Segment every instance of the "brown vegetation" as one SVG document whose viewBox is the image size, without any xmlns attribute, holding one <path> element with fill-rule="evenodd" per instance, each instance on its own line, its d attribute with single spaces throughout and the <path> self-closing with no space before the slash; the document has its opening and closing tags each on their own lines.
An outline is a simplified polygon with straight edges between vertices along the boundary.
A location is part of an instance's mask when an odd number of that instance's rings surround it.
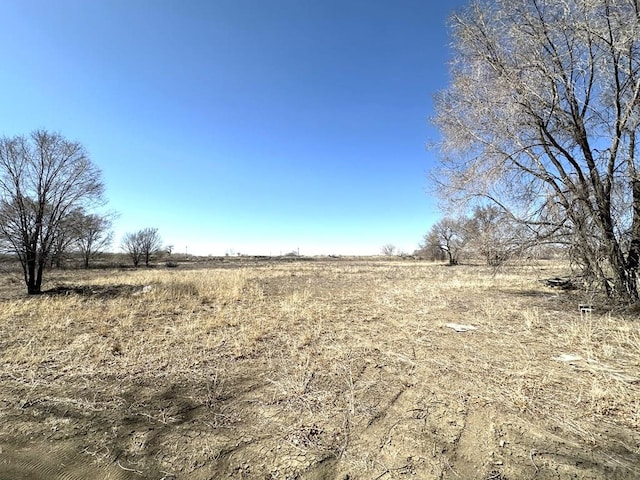
<svg viewBox="0 0 640 480">
<path fill-rule="evenodd" d="M 0 293 L 0 478 L 189 478 L 293 478 L 552 479 L 562 478 L 631 479 L 640 477 L 640 326 L 635 313 L 595 310 L 580 314 L 578 303 L 595 303 L 581 291 L 555 291 L 538 280 L 564 273 L 559 267 L 543 263 L 505 267 L 497 273 L 486 267 L 456 267 L 406 260 L 329 259 L 303 262 L 262 262 L 252 266 L 222 262 L 200 268 L 51 272 L 43 296 L 22 296 L 20 275 L 6 275 Z M 477 330 L 458 333 L 445 325 L 450 322 L 476 326 Z"/>
</svg>

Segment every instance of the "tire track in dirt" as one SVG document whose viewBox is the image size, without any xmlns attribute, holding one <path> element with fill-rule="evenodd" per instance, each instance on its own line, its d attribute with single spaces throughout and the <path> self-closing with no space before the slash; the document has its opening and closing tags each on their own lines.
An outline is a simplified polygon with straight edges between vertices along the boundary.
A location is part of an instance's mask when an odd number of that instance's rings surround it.
<svg viewBox="0 0 640 480">
<path fill-rule="evenodd" d="M 349 475 L 349 471 L 359 472 L 368 471 L 371 478 L 386 479 L 407 476 L 415 476 L 419 478 L 439 478 L 441 469 L 439 449 L 446 451 L 448 447 L 437 448 L 436 443 L 441 434 L 437 426 L 441 412 L 437 411 L 436 420 L 432 422 L 430 417 L 434 414 L 433 407 L 439 402 L 422 389 L 406 384 L 398 385 L 391 391 L 384 407 L 354 432 L 354 440 L 342 459 L 340 474 Z"/>
<path fill-rule="evenodd" d="M 464 424 L 457 439 L 453 443 L 453 449 L 448 457 L 450 462 L 443 471 L 441 479 L 509 480 L 523 478 L 535 478 L 541 480 L 556 480 L 560 478 L 619 479 L 640 478 L 640 455 L 635 454 L 635 462 L 627 453 L 617 456 L 600 452 L 597 446 L 584 444 L 571 439 L 558 429 L 556 433 L 549 429 L 540 427 L 527 420 L 526 415 L 520 417 L 504 411 L 496 410 L 493 405 L 471 404 L 464 420 Z"/>
<path fill-rule="evenodd" d="M 46 443 L 33 443 L 15 448 L 11 448 L 4 446 L 0 449 L 0 480 L 85 480 L 91 478 L 98 478 L 102 480 L 128 480 L 141 477 L 133 469 L 129 469 L 125 466 L 109 465 L 99 466 L 94 463 L 94 459 L 86 455 L 81 455 L 75 445 L 68 443 L 60 446 L 58 441 L 55 447 Z"/>
<path fill-rule="evenodd" d="M 640 454 L 631 452 L 632 448 L 623 447 L 619 452 L 605 452 L 597 444 L 597 437 L 604 431 L 608 436 L 612 434 L 605 425 L 600 428 L 594 425 L 592 433 L 594 441 L 588 442 L 579 441 L 558 426 L 549 425 L 545 427 L 533 423 L 526 416 L 516 417 L 507 414 L 501 417 L 500 422 L 496 422 L 496 430 L 505 442 L 503 458 L 505 462 L 504 471 L 511 478 L 535 477 L 542 480 L 561 478 L 588 478 L 613 480 L 618 479 L 640 478 Z"/>
<path fill-rule="evenodd" d="M 454 442 L 454 449 L 452 456 L 451 468 L 443 472 L 442 479 L 454 478 L 477 479 L 494 478 L 503 478 L 499 471 L 504 462 L 494 456 L 499 444 L 496 444 L 493 423 L 477 409 L 464 410 L 463 423 L 458 437 Z"/>
</svg>

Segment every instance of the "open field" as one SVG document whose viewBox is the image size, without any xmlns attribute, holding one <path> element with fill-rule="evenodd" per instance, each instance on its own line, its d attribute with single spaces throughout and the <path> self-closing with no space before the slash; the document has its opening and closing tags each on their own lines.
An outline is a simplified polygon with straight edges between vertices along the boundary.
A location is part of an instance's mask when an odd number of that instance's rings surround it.
<svg viewBox="0 0 640 480">
<path fill-rule="evenodd" d="M 47 272 L 49 294 L 26 298 L 19 275 L 3 274 L 0 287 L 0 479 L 295 479 L 615 479 L 640 479 L 640 322 L 635 312 L 599 310 L 581 316 L 577 305 L 590 300 L 582 293 L 551 290 L 538 280 L 562 273 L 560 267 L 543 263 L 507 267 L 496 273 L 482 266 L 450 267 L 408 260 L 326 260 L 302 262 L 210 265 L 197 268 Z M 474 326 L 478 329 L 459 333 L 444 325 L 450 322 Z"/>
</svg>

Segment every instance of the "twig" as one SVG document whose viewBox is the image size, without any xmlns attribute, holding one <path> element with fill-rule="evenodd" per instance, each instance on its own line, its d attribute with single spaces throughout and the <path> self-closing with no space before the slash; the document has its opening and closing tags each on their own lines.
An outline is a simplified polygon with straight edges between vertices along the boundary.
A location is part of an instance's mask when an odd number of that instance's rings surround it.
<svg viewBox="0 0 640 480">
<path fill-rule="evenodd" d="M 142 472 L 134 469 L 129 468 L 122 466 L 119 460 L 117 460 L 116 463 L 122 470 L 135 473 L 141 475 L 142 475 Z"/>
<path fill-rule="evenodd" d="M 446 466 L 450 469 L 450 470 L 456 477 L 460 477 L 460 476 L 453 468 L 446 457 L 444 458 Z"/>
<path fill-rule="evenodd" d="M 536 453 L 534 450 L 531 450 L 530 453 L 530 459 L 532 463 L 535 468 L 536 473 L 540 472 L 539 471 L 539 469 L 534 460 L 533 457 Z"/>
<path fill-rule="evenodd" d="M 389 469 L 385 467 L 385 469 L 381 474 L 377 476 L 374 480 L 379 480 L 387 474 L 390 473 Z"/>
</svg>

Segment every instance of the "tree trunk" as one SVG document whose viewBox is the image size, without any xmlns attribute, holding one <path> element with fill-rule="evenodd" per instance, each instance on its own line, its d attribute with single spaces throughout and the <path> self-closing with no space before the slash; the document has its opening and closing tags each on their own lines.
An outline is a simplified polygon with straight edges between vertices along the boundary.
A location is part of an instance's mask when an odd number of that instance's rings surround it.
<svg viewBox="0 0 640 480">
<path fill-rule="evenodd" d="M 45 267 L 45 261 L 41 259 L 42 260 L 39 260 L 37 269 L 35 285 L 37 292 L 37 293 L 41 293 L 41 288 L 43 276 L 43 271 Z"/>
<path fill-rule="evenodd" d="M 27 289 L 29 295 L 40 294 L 41 292 L 41 271 L 39 275 L 40 279 L 39 283 L 37 279 L 36 266 L 36 258 L 29 258 L 26 263 L 25 270 L 25 278 Z"/>
<path fill-rule="evenodd" d="M 638 297 L 638 292 L 636 286 L 635 278 L 637 267 L 633 265 L 633 259 L 632 250 L 630 250 L 626 260 L 619 241 L 616 237 L 610 215 L 604 219 L 604 246 L 612 271 L 614 288 L 613 289 L 614 294 L 621 299 L 630 303 L 637 301 Z M 634 214 L 633 225 L 636 226 L 637 221 Z"/>
<path fill-rule="evenodd" d="M 457 265 L 457 260 L 451 252 L 450 250 L 446 250 L 449 258 L 449 265 L 452 266 Z"/>
<path fill-rule="evenodd" d="M 626 260 L 624 263 L 624 267 L 628 291 L 630 292 L 630 302 L 637 302 L 640 298 L 637 282 L 637 273 L 640 266 L 640 181 L 635 177 L 632 181 L 633 203 L 633 217 L 631 231 L 631 238 Z"/>
</svg>

